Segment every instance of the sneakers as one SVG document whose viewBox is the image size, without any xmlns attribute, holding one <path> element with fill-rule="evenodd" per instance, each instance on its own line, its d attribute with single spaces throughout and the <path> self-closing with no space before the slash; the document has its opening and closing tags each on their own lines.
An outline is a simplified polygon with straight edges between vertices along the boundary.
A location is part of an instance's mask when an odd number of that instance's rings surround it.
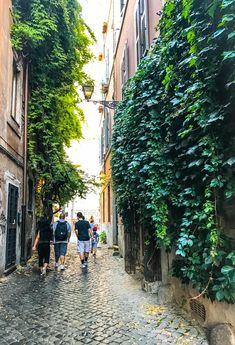
<svg viewBox="0 0 235 345">
<path fill-rule="evenodd" d="M 46 274 L 46 267 L 43 267 L 42 271 L 41 272 L 41 276 L 45 276 Z"/>
<path fill-rule="evenodd" d="M 86 261 L 85 260 L 84 264 L 87 268 L 88 265 L 88 262 Z"/>
<path fill-rule="evenodd" d="M 63 271 L 65 270 L 65 266 L 61 264 L 60 266 L 60 270 Z"/>
<path fill-rule="evenodd" d="M 56 270 L 57 268 L 58 270 L 59 265 L 56 261 L 54 266 Z"/>
<path fill-rule="evenodd" d="M 84 264 L 86 263 L 82 264 L 81 265 L 80 267 L 82 268 L 86 268 L 88 266 Z"/>
</svg>

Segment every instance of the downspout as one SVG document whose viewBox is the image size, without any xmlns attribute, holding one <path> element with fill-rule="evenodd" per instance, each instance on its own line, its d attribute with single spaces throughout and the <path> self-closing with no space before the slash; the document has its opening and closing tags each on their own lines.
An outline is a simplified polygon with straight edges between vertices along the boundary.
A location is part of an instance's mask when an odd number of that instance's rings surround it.
<svg viewBox="0 0 235 345">
<path fill-rule="evenodd" d="M 27 133 L 28 127 L 27 129 L 28 117 L 28 63 L 26 63 L 25 80 L 25 98 L 24 117 L 24 184 L 23 201 L 23 205 L 26 206 L 27 198 Z"/>
<path fill-rule="evenodd" d="M 25 86 L 24 95 L 24 134 L 23 155 L 24 159 L 23 170 L 23 195 L 22 212 L 21 233 L 21 262 L 24 263 L 26 262 L 26 255 L 25 251 L 26 243 L 26 214 L 27 192 L 27 133 L 28 111 L 28 63 L 26 63 L 25 74 L 25 83 L 24 88 Z"/>
<path fill-rule="evenodd" d="M 115 194 L 112 187 L 112 172 L 111 170 L 111 175 L 110 186 L 112 190 L 112 220 L 113 224 L 112 225 L 113 241 L 113 245 L 118 245 L 118 225 L 117 218 L 118 220 L 116 201 Z M 117 88 L 116 81 L 116 65 L 115 63 L 116 55 L 114 55 L 113 66 L 113 96 L 114 100 L 117 100 L 117 93 L 116 86 Z M 115 28 L 113 28 L 113 50 L 115 49 L 116 51 L 117 45 L 115 48 Z M 115 7 L 115 3 L 113 0 L 113 22 L 114 24 L 115 16 L 115 12 L 114 5 Z M 114 115 L 113 113 L 112 126 L 114 126 Z M 113 131 L 113 129 L 111 129 L 111 134 Z"/>
</svg>

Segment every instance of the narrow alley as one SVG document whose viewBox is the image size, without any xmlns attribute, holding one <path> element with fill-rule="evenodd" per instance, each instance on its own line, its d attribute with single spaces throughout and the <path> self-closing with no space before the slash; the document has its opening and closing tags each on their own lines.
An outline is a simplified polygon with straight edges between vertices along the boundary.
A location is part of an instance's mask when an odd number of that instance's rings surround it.
<svg viewBox="0 0 235 345">
<path fill-rule="evenodd" d="M 1 280 L 0 287 L 0 345 L 64 344 L 81 344 L 102 345 L 106 344 L 157 345 L 191 345 L 208 344 L 203 331 L 195 321 L 187 321 L 181 313 L 172 306 L 156 305 L 156 298 L 152 295 L 143 292 L 140 288 L 140 282 L 136 281 L 125 273 L 123 269 L 123 259 L 112 256 L 112 251 L 105 248 L 99 249 L 96 263 L 91 257 L 87 271 L 81 270 L 74 243 L 70 243 L 65 272 L 51 270 L 44 279 L 37 274 L 33 261 L 28 267 L 22 267 L 9 276 Z"/>
</svg>

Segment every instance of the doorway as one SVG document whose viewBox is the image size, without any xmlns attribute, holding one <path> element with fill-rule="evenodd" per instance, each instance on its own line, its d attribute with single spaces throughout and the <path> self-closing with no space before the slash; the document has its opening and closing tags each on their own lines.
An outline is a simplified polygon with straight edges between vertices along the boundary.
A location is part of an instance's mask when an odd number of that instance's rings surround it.
<svg viewBox="0 0 235 345">
<path fill-rule="evenodd" d="M 16 240 L 17 220 L 18 198 L 18 189 L 15 185 L 9 184 L 8 195 L 8 199 L 7 220 L 7 228 L 6 249 L 6 264 L 5 269 L 8 270 L 13 267 L 16 263 Z"/>
</svg>

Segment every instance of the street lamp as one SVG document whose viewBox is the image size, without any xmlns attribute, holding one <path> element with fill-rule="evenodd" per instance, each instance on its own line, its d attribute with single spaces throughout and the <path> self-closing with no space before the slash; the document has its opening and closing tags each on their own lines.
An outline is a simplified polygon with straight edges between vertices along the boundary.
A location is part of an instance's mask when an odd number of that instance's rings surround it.
<svg viewBox="0 0 235 345">
<path fill-rule="evenodd" d="M 94 86 L 90 84 L 84 84 L 82 89 L 83 89 L 84 96 L 87 101 L 90 101 L 92 95 L 94 91 Z"/>
<path fill-rule="evenodd" d="M 105 108 L 106 107 L 110 109 L 115 109 L 118 103 L 119 103 L 118 101 L 114 101 L 98 100 L 91 100 L 92 95 L 94 91 L 94 86 L 91 84 L 84 84 L 82 89 L 83 89 L 84 96 L 87 101 L 90 102 L 90 101 L 94 103 L 95 104 L 100 103 L 98 104 L 102 104 Z"/>
</svg>

